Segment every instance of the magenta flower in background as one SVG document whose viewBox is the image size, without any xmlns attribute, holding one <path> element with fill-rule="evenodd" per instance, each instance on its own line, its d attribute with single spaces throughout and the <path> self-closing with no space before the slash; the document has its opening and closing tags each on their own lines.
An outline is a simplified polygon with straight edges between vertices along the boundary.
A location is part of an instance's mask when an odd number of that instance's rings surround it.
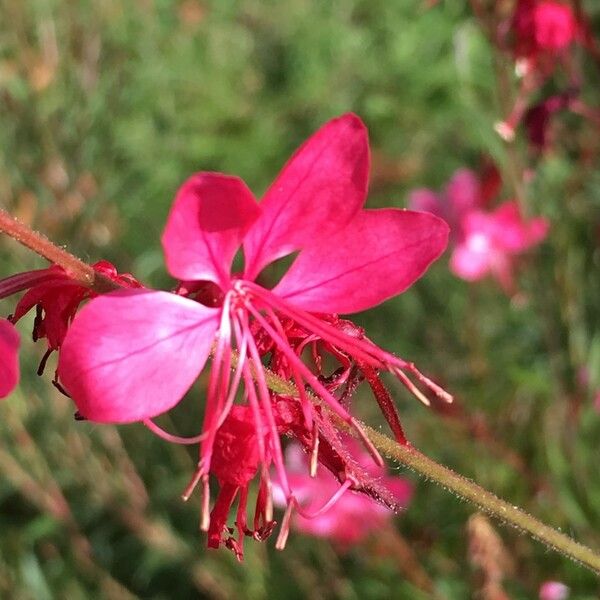
<svg viewBox="0 0 600 600">
<path fill-rule="evenodd" d="M 290 482 L 297 496 L 298 502 L 302 504 L 302 512 L 297 511 L 291 523 L 295 529 L 308 535 L 327 538 L 345 548 L 360 543 L 367 537 L 388 526 L 394 514 L 385 506 L 374 502 L 365 495 L 350 491 L 336 498 L 341 488 L 336 478 L 328 471 L 322 468 L 317 471 L 316 477 L 310 477 L 306 471 L 308 457 L 297 444 L 290 446 L 286 452 L 286 462 L 289 472 Z M 398 508 L 406 508 L 412 496 L 413 490 L 412 484 L 404 478 L 387 476 L 384 469 L 375 465 L 368 454 L 363 451 L 353 440 L 345 438 L 344 442 L 355 459 L 393 498 Z M 285 497 L 280 486 L 275 484 L 274 499 L 277 505 L 286 506 Z"/>
<path fill-rule="evenodd" d="M 523 218 L 518 205 L 514 200 L 504 203 L 492 212 L 474 211 L 466 215 L 462 221 L 462 237 L 454 249 L 450 261 L 450 268 L 457 276 L 469 281 L 477 281 L 491 274 L 508 294 L 514 290 L 514 269 L 517 256 L 539 243 L 546 237 L 549 227 L 548 221 L 541 217 L 535 218 L 528 221 Z"/>
<path fill-rule="evenodd" d="M 19 365 L 18 352 L 20 343 L 18 334 L 12 323 L 4 319 L 0 319 L 0 398 L 6 397 L 13 391 L 19 380 Z"/>
<path fill-rule="evenodd" d="M 549 224 L 546 219 L 539 217 L 528 221 L 523 218 L 515 201 L 505 202 L 494 210 L 486 210 L 491 200 L 499 191 L 501 184 L 497 170 L 489 167 L 480 180 L 472 170 L 459 169 L 452 177 L 443 194 L 439 194 L 427 189 L 417 189 L 409 195 L 409 207 L 418 210 L 425 210 L 444 217 L 452 225 L 451 238 L 454 246 L 450 261 L 450 268 L 455 275 L 468 281 L 477 281 L 489 275 L 494 276 L 507 292 L 513 291 L 515 262 L 519 255 L 542 241 L 547 235 Z"/>
<path fill-rule="evenodd" d="M 557 581 L 546 581 L 540 586 L 539 593 L 539 600 L 567 600 L 570 594 L 570 591 L 568 587 L 562 583 Z"/>
<path fill-rule="evenodd" d="M 514 44 L 514 51 L 517 58 L 527 60 L 533 63 L 554 58 L 559 53 L 567 49 L 576 39 L 578 31 L 577 22 L 571 7 L 565 3 L 552 0 L 518 0 L 513 14 L 512 29 L 515 37 Z"/>
<path fill-rule="evenodd" d="M 288 504 L 277 546 L 284 546 L 291 514 L 298 502 L 286 474 L 279 433 L 293 434 L 335 473 L 343 486 L 379 496 L 341 444 L 331 417 L 308 399 L 305 389 L 310 388 L 332 412 L 356 430 L 377 462 L 382 460 L 329 384 L 314 374 L 291 344 L 292 330 L 300 329 L 307 335 L 306 344 L 318 341 L 335 359 L 360 363 L 366 372 L 391 371 L 413 392 L 424 399 L 407 373 L 447 400 L 447 394 L 408 363 L 384 351 L 336 318 L 336 314 L 362 311 L 400 293 L 418 279 L 447 246 L 448 225 L 433 215 L 397 209 L 363 210 L 368 185 L 369 153 L 366 129 L 358 117 L 349 114 L 327 123 L 296 152 L 259 204 L 241 179 L 217 173 L 198 173 L 185 182 L 177 194 L 162 239 L 168 271 L 181 282 L 176 293 L 145 290 L 124 290 L 95 298 L 77 315 L 61 347 L 58 370 L 60 382 L 73 398 L 82 416 L 96 422 L 121 423 L 141 421 L 167 439 L 184 443 L 201 442 L 198 467 L 184 497 L 201 481 L 203 490 L 202 529 L 209 531 L 211 547 L 223 543 L 241 555 L 241 540 L 235 541 L 222 516 L 238 496 L 240 509 L 245 506 L 249 474 L 260 472 L 260 488 L 254 530 L 243 527 L 241 533 L 262 539 L 271 526 L 269 467 L 272 461 Z M 150 419 L 177 405 L 199 375 L 212 351 L 212 362 L 202 434 L 185 440 L 163 432 Z M 265 338 L 299 391 L 299 398 L 270 392 L 261 360 Z M 272 290 L 255 283 L 265 266 L 298 250 L 298 257 Z M 232 456 L 237 455 L 237 432 L 242 432 L 247 446 L 241 476 L 227 478 Z M 221 472 L 217 514 L 209 515 L 209 474 L 216 468 Z M 242 274 L 230 272 L 234 256 L 242 248 L 245 264 Z M 232 412 L 240 382 L 245 382 L 241 406 Z M 381 393 L 386 418 L 393 412 Z M 237 351 L 237 364 L 233 370 L 233 350 Z"/>
</svg>

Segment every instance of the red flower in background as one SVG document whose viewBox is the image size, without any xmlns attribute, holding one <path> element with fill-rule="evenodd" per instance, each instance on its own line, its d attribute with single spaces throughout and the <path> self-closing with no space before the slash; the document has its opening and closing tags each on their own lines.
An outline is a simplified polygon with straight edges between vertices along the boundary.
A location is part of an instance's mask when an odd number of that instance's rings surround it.
<svg viewBox="0 0 600 600">
<path fill-rule="evenodd" d="M 19 379 L 19 363 L 18 358 L 19 340 L 19 336 L 13 325 L 8 320 L 0 319 L 0 398 L 4 398 L 11 393 L 17 384 Z"/>
<path fill-rule="evenodd" d="M 123 423 L 141 421 L 167 439 L 187 443 L 200 442 L 199 464 L 184 497 L 201 481 L 204 493 L 201 527 L 209 532 L 209 545 L 225 544 L 241 556 L 241 539 L 235 540 L 226 523 L 227 513 L 238 495 L 240 509 L 244 514 L 249 480 L 259 471 L 260 489 L 252 531 L 238 510 L 238 534 L 263 539 L 272 529 L 269 466 L 273 463 L 288 506 L 277 545 L 283 547 L 297 500 L 286 473 L 279 435 L 294 435 L 317 459 L 335 472 L 343 487 L 352 487 L 376 498 L 383 493 L 351 457 L 340 440 L 333 414 L 355 430 L 377 461 L 382 461 L 347 408 L 347 394 L 336 395 L 338 378 L 314 373 L 300 357 L 303 346 L 313 344 L 317 363 L 323 351 L 336 359 L 349 378 L 354 365 L 353 380 L 368 379 L 396 435 L 405 443 L 397 416 L 377 377 L 380 370 L 390 371 L 421 399 L 425 399 L 406 372 L 447 400 L 449 396 L 410 364 L 382 350 L 335 314 L 363 311 L 407 289 L 445 249 L 449 227 L 434 215 L 397 209 L 363 210 L 367 191 L 369 156 L 366 128 L 355 115 L 347 115 L 327 123 L 297 151 L 259 204 L 240 179 L 217 173 L 199 173 L 188 180 L 178 192 L 162 238 L 169 273 L 182 281 L 176 294 L 149 290 L 123 290 L 92 299 L 75 318 L 61 346 L 58 376 L 85 418 L 99 422 Z M 150 419 L 176 405 L 198 376 L 212 351 L 212 362 L 202 435 L 186 440 L 162 432 Z M 256 284 L 256 278 L 267 265 L 298 250 L 298 257 L 273 289 Z M 273 393 L 267 384 L 264 359 L 295 382 L 297 393 Z M 221 489 L 213 511 L 209 514 L 209 473 L 216 474 Z M 246 263 L 242 275 L 230 272 L 234 256 L 242 247 Z M 308 388 L 324 403 L 320 407 L 308 398 Z M 234 405 L 242 380 L 244 385 L 241 405 Z"/>
</svg>

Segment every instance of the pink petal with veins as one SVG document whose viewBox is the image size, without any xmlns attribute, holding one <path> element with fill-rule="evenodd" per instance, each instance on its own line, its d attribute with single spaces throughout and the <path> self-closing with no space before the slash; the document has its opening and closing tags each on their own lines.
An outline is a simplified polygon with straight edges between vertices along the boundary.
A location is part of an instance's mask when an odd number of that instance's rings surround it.
<svg viewBox="0 0 600 600">
<path fill-rule="evenodd" d="M 210 280 L 224 287 L 228 286 L 231 263 L 247 230 L 261 213 L 252 193 L 243 181 L 236 177 L 217 173 L 197 173 L 190 178 L 180 187 L 167 221 L 162 240 L 168 271 L 175 277 L 182 280 Z"/>
<path fill-rule="evenodd" d="M 20 343 L 18 333 L 12 324 L 8 321 L 4 319 L 0 319 L 0 399 L 9 395 L 17 384 L 19 379 L 19 364 L 18 351 Z"/>
<path fill-rule="evenodd" d="M 365 126 L 356 115 L 348 114 L 328 122 L 298 149 L 269 189 L 261 203 L 262 214 L 248 233 L 244 241 L 244 252 L 246 260 L 245 278 L 253 280 L 266 265 L 273 261 L 314 242 L 345 225 L 362 206 L 367 195 L 369 162 L 368 136 Z"/>
<path fill-rule="evenodd" d="M 345 314 L 364 310 L 402 292 L 424 273 L 427 268 L 446 248 L 449 230 L 445 222 L 431 214 L 395 209 L 362 210 L 347 227 L 302 251 L 273 292 L 296 306 L 312 312 L 337 313 Z"/>
<path fill-rule="evenodd" d="M 114 292 L 94 299 L 80 311 L 69 329 L 60 353 L 58 372 L 61 383 L 73 398 L 80 412 L 85 418 L 99 422 L 122 423 L 138 421 L 161 414 L 176 405 L 193 383 L 207 360 L 218 324 L 219 311 L 171 293 L 135 290 Z"/>
</svg>

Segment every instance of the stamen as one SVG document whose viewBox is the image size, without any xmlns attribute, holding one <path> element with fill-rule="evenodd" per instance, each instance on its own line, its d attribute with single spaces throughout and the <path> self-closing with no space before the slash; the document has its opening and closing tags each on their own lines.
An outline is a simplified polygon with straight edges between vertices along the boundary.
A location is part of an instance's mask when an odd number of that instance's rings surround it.
<svg viewBox="0 0 600 600">
<path fill-rule="evenodd" d="M 214 354 L 208 387 L 203 429 L 206 435 L 202 442 L 200 453 L 206 472 L 210 470 L 213 447 L 224 402 L 223 397 L 228 391 L 222 387 L 228 382 L 229 373 L 223 374 L 224 369 L 230 370 L 231 346 L 231 330 L 229 310 L 231 302 L 231 292 L 225 295 L 220 325 L 217 335 L 216 348 Z"/>
<path fill-rule="evenodd" d="M 182 500 L 186 502 L 188 501 L 197 485 L 204 473 L 204 469 L 202 461 L 199 461 L 196 469 L 190 481 L 181 496 Z"/>
<path fill-rule="evenodd" d="M 408 363 L 407 367 L 419 380 L 436 394 L 439 398 L 448 403 L 453 403 L 453 396 L 419 371 L 414 364 Z"/>
<path fill-rule="evenodd" d="M 296 502 L 295 498 L 292 496 L 288 501 L 288 502 L 282 522 L 277 540 L 276 541 L 275 548 L 278 550 L 284 550 L 289 534 L 290 526 L 290 522 L 293 509 Z"/>
<path fill-rule="evenodd" d="M 279 436 L 272 409 L 272 404 L 268 387 L 265 380 L 263 366 L 256 346 L 251 336 L 248 340 L 249 351 L 253 362 L 259 397 L 263 411 L 267 419 L 269 435 L 270 445 L 272 456 L 280 483 L 286 495 L 289 495 L 289 484 L 287 478 Z"/>
<path fill-rule="evenodd" d="M 202 478 L 203 487 L 202 492 L 201 514 L 200 523 L 200 530 L 204 532 L 208 532 L 210 525 L 210 495 L 209 478 L 208 474 L 204 474 Z"/>
<path fill-rule="evenodd" d="M 303 510 L 301 506 L 297 502 L 297 511 L 303 518 L 310 519 L 316 518 L 331 509 L 339 500 L 342 496 L 352 485 L 356 485 L 357 482 L 352 478 L 348 477 L 324 505 L 319 509 L 313 513 L 310 513 Z"/>
<path fill-rule="evenodd" d="M 299 393 L 300 403 L 306 427 L 309 430 L 313 428 L 313 417 L 312 413 L 313 409 L 313 405 L 307 397 L 303 382 L 294 362 L 290 366 L 291 368 L 295 386 Z M 274 311 L 267 306 L 267 312 L 273 323 L 278 330 L 282 338 L 285 339 L 285 332 L 281 323 Z M 299 358 L 302 352 L 297 352 Z"/>
<path fill-rule="evenodd" d="M 313 389 L 318 396 L 327 404 L 334 413 L 355 430 L 378 466 L 383 466 L 384 462 L 379 453 L 359 424 L 339 403 L 335 397 L 324 387 L 314 375 L 295 354 L 289 346 L 268 323 L 249 301 L 246 308 L 262 326 L 271 337 L 280 350 L 284 353 L 290 362 L 295 362 L 300 373 Z"/>
<path fill-rule="evenodd" d="M 402 371 L 398 368 L 394 368 L 393 372 L 398 378 L 401 382 L 416 398 L 422 402 L 425 406 L 430 407 L 431 404 L 429 400 Z"/>
<path fill-rule="evenodd" d="M 313 429 L 313 439 L 310 459 L 309 468 L 309 474 L 312 478 L 316 477 L 317 471 L 318 458 L 319 442 L 319 436 L 318 425 L 315 421 Z"/>
<path fill-rule="evenodd" d="M 167 432 L 150 419 L 147 419 L 142 422 L 151 432 L 168 442 L 183 445 L 191 445 L 199 443 L 205 438 L 207 434 L 203 433 L 193 437 L 183 437 L 171 434 Z"/>
</svg>

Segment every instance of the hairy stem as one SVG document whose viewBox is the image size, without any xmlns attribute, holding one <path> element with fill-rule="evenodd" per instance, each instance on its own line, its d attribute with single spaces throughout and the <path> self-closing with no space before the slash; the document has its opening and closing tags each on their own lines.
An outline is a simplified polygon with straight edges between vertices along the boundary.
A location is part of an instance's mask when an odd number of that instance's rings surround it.
<svg viewBox="0 0 600 600">
<path fill-rule="evenodd" d="M 412 446 L 400 444 L 365 424 L 359 423 L 372 443 L 382 455 L 403 465 L 446 489 L 462 499 L 471 503 L 503 523 L 514 527 L 529 534 L 540 542 L 586 567 L 600 575 L 600 555 L 557 530 L 543 523 L 516 506 L 510 504 L 466 478 L 429 458 Z M 280 378 L 268 370 L 266 378 L 269 388 L 277 393 L 295 396 L 298 392 L 293 384 Z M 339 426 L 352 433 L 345 423 L 338 419 Z M 318 402 L 317 397 L 311 396 L 312 401 Z"/>
<path fill-rule="evenodd" d="M 56 245 L 42 234 L 35 231 L 9 214 L 6 210 L 0 208 L 0 231 L 22 244 L 50 262 L 60 266 L 76 281 L 82 285 L 93 289 L 99 293 L 104 293 L 120 287 L 109 279 L 98 273 L 92 267 L 62 248 Z"/>
</svg>

